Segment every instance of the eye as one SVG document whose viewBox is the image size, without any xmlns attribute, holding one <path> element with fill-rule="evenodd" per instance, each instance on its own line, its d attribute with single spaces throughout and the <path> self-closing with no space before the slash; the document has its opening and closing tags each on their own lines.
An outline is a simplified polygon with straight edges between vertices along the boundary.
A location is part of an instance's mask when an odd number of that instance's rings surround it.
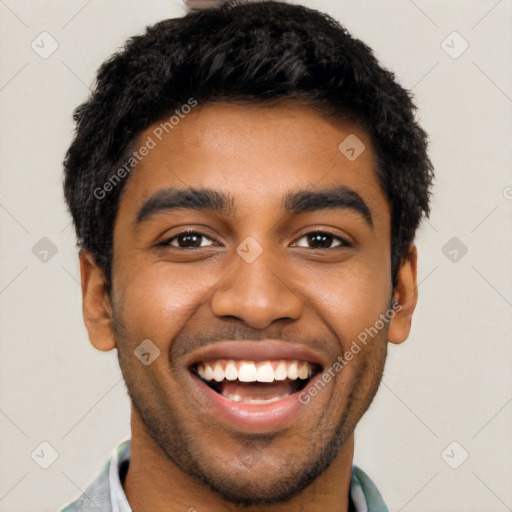
<svg viewBox="0 0 512 512">
<path fill-rule="evenodd" d="M 191 249 L 211 246 L 217 243 L 203 233 L 193 230 L 189 230 L 180 233 L 157 244 L 158 247 L 167 247 Z M 206 241 L 211 243 L 202 243 Z"/>
<path fill-rule="evenodd" d="M 180 233 L 157 244 L 157 247 L 172 247 L 178 249 L 193 249 L 218 245 L 218 242 L 209 237 L 203 233 L 193 230 L 188 230 Z M 352 247 L 352 245 L 344 239 L 328 232 L 322 231 L 313 231 L 302 236 L 290 245 L 293 247 L 308 247 L 314 249 L 332 249 L 340 247 Z"/>
<path fill-rule="evenodd" d="M 352 245 L 344 239 L 328 232 L 320 231 L 313 231 L 302 236 L 290 245 L 297 247 L 308 247 L 316 249 L 332 249 L 340 247 L 352 247 Z M 310 247 L 309 243 L 315 245 L 314 247 Z M 336 245 L 332 245 L 334 241 Z M 304 240 L 304 242 L 300 241 Z"/>
</svg>

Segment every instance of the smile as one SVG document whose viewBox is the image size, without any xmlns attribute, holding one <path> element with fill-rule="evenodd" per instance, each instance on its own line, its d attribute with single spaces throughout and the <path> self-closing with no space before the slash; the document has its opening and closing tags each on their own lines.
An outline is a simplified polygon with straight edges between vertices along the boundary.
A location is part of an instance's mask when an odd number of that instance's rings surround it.
<svg viewBox="0 0 512 512">
<path fill-rule="evenodd" d="M 245 430 L 271 431 L 292 421 L 303 406 L 298 399 L 299 393 L 310 385 L 320 374 L 324 365 L 318 356 L 307 349 L 298 347 L 275 340 L 268 342 L 220 342 L 192 356 L 193 361 L 188 367 L 202 405 L 218 419 L 232 427 Z"/>
<path fill-rule="evenodd" d="M 198 365 L 195 370 L 200 378 L 212 389 L 231 401 L 257 404 L 270 403 L 286 397 L 302 390 L 309 381 L 318 371 L 318 366 L 305 361 L 291 360 L 242 361 L 238 360 L 218 360 L 214 361 L 206 361 Z"/>
</svg>

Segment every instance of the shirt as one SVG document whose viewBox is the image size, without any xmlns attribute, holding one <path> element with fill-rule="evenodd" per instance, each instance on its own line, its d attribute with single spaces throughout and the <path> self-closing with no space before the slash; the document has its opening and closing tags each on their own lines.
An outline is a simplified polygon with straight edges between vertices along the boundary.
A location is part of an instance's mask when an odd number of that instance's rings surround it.
<svg viewBox="0 0 512 512">
<path fill-rule="evenodd" d="M 127 439 L 119 444 L 115 449 L 103 470 L 81 496 L 75 501 L 65 506 L 60 512 L 132 512 L 122 486 L 129 465 L 131 446 L 131 440 Z M 377 488 L 370 478 L 358 466 L 352 465 L 350 493 L 351 505 L 355 512 L 390 512 Z"/>
</svg>

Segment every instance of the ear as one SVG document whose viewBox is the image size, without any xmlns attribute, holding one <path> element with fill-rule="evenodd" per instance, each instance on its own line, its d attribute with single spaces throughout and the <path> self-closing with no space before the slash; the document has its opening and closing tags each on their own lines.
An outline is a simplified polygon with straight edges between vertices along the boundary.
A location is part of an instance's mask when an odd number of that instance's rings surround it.
<svg viewBox="0 0 512 512">
<path fill-rule="evenodd" d="M 106 284 L 104 274 L 102 270 L 96 263 L 93 256 L 85 250 L 81 250 L 79 254 L 81 278 L 82 296 L 82 307 L 85 326 L 86 326 L 91 344 L 97 349 L 103 351 L 109 351 L 116 347 L 111 324 L 111 308 L 110 299 L 106 290 Z"/>
<path fill-rule="evenodd" d="M 391 319 L 388 334 L 388 338 L 391 343 L 399 344 L 405 341 L 409 335 L 412 322 L 412 318 L 417 302 L 418 295 L 417 284 L 417 250 L 414 244 L 410 248 L 408 253 L 403 259 L 400 266 L 397 283 L 393 292 L 393 301 L 401 306 L 395 308 L 396 315 Z"/>
</svg>

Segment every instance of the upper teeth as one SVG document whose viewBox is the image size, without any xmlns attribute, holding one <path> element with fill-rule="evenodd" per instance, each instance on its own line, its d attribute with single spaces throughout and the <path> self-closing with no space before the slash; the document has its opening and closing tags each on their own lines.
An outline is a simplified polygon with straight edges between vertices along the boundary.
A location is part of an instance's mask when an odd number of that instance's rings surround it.
<svg viewBox="0 0 512 512">
<path fill-rule="evenodd" d="M 312 373 L 312 365 L 306 361 L 289 360 L 271 361 L 261 361 L 257 362 L 240 360 L 218 360 L 216 361 L 207 361 L 200 363 L 197 367 L 197 372 L 204 380 L 222 382 L 224 379 L 232 381 L 237 379 L 242 382 L 265 382 L 270 383 L 276 381 L 281 381 L 287 378 L 292 380 L 301 379 L 308 379 Z"/>
</svg>

